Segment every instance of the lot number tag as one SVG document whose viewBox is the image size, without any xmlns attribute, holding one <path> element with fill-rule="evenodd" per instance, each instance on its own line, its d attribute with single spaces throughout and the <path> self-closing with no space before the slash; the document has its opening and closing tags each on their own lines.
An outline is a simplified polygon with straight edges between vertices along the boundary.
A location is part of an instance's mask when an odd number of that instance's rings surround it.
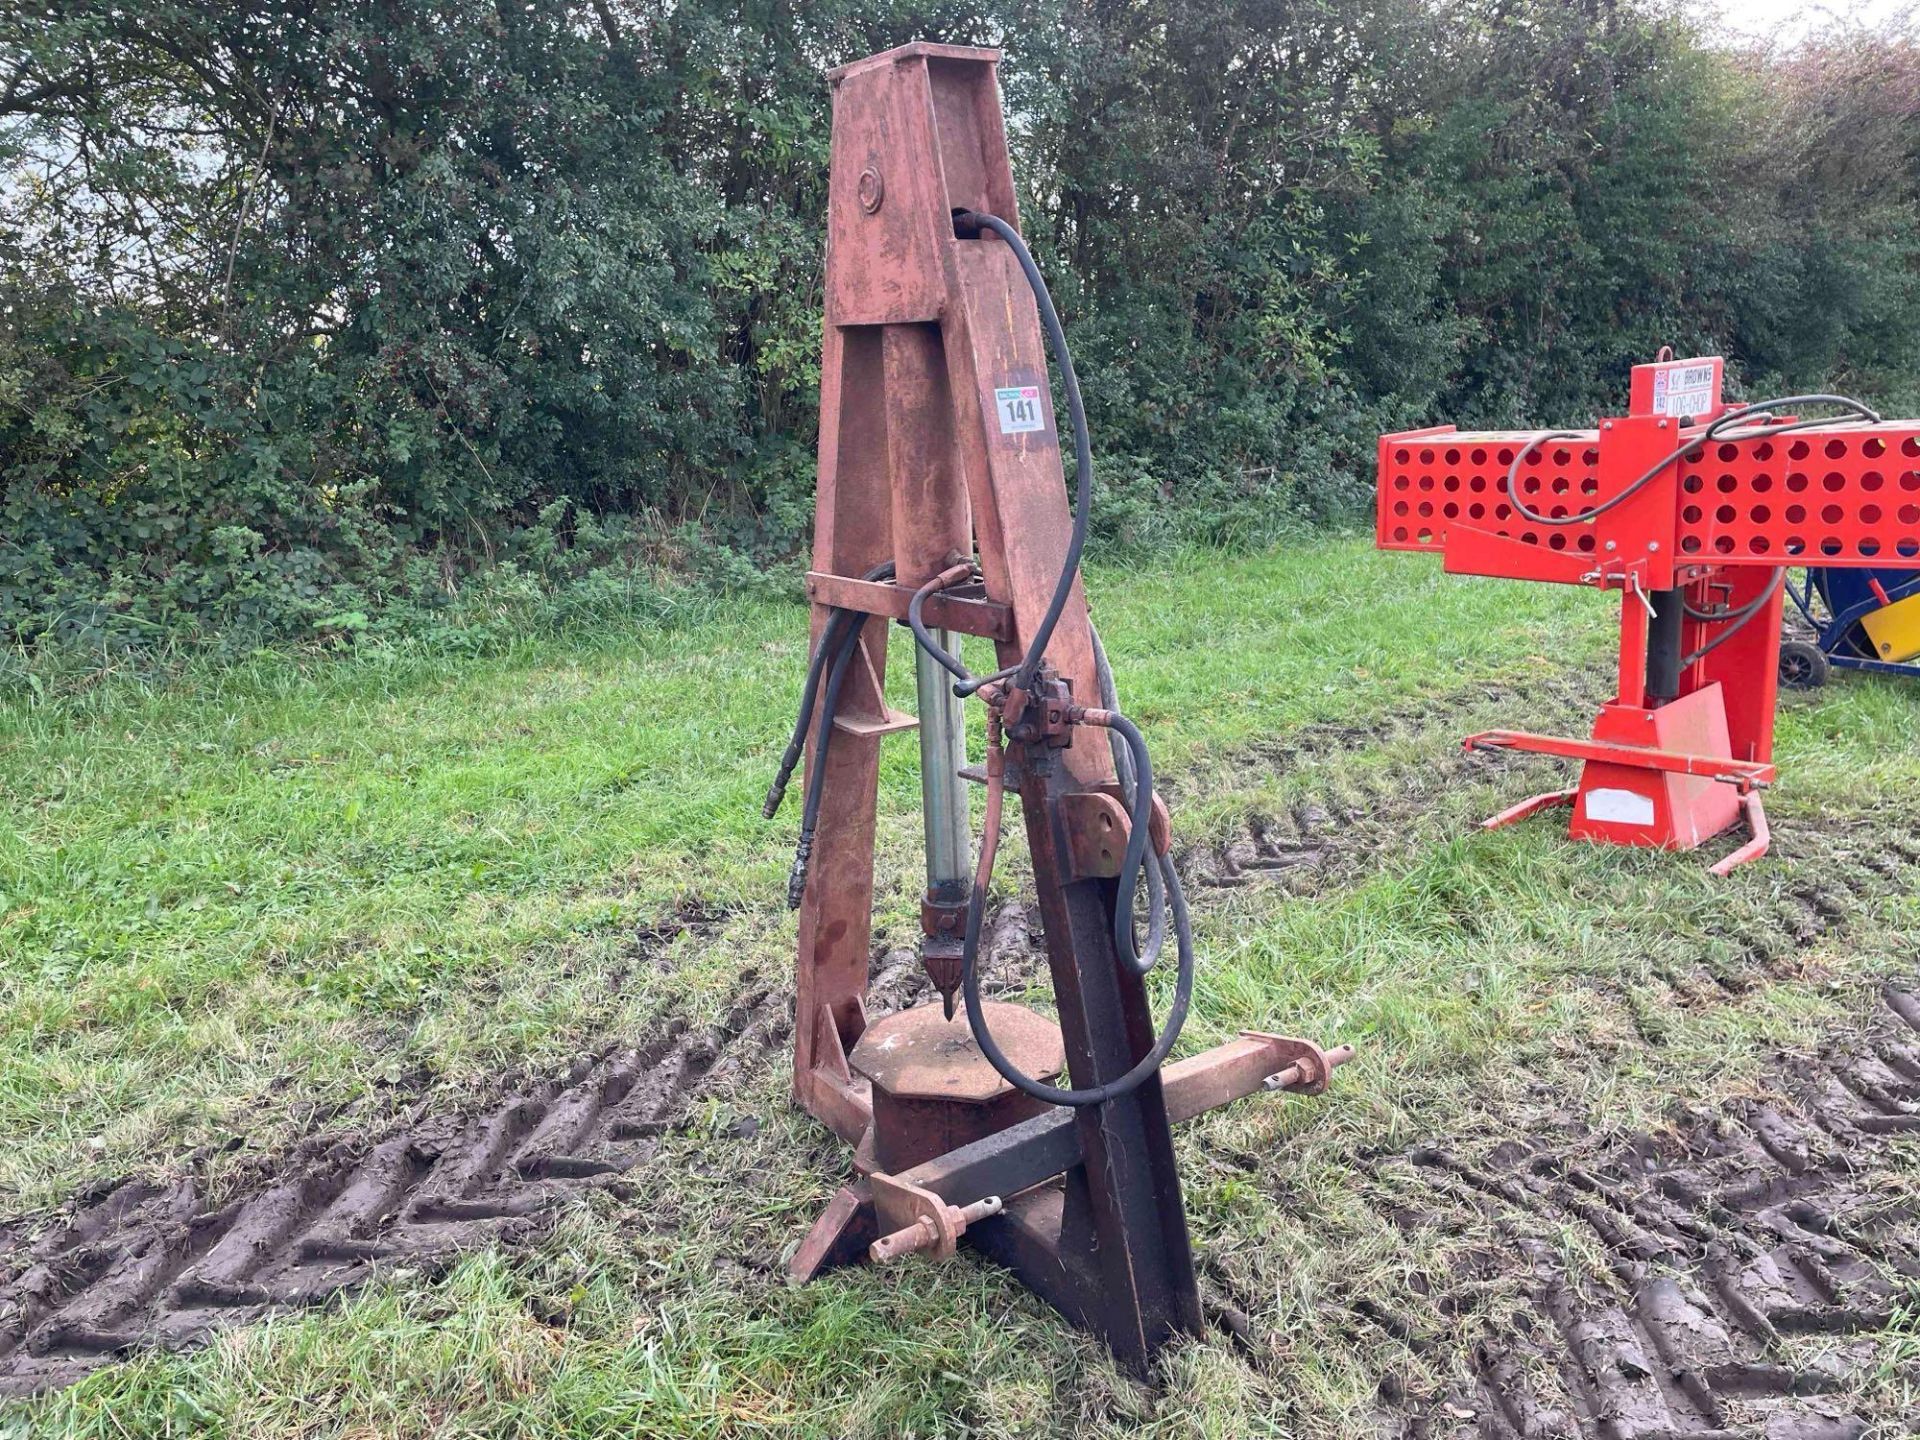
<svg viewBox="0 0 1920 1440">
<path fill-rule="evenodd" d="M 995 393 L 1000 429 L 1003 434 L 1014 434 L 1039 431 L 1045 428 L 1039 387 L 1035 386 L 997 388 Z"/>
</svg>

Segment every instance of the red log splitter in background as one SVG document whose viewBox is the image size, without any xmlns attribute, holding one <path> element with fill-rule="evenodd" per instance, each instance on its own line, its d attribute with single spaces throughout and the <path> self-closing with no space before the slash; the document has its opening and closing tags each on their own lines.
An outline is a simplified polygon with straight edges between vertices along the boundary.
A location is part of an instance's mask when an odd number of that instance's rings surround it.
<svg viewBox="0 0 1920 1440">
<path fill-rule="evenodd" d="M 1579 432 L 1463 432 L 1444 426 L 1383 436 L 1378 448 L 1377 543 L 1380 548 L 1440 552 L 1448 572 L 1590 585 L 1621 594 L 1617 690 L 1585 740 L 1501 729 L 1469 737 L 1467 747 L 1529 750 L 1582 761 L 1578 785 L 1526 799 L 1484 823 L 1496 827 L 1552 806 L 1570 805 L 1575 838 L 1685 850 L 1716 836 L 1744 817 L 1750 838 L 1712 868 L 1720 875 L 1765 853 L 1770 840 L 1760 794 L 1776 777 L 1772 756 L 1784 573 L 1789 567 L 1870 568 L 1913 563 L 1920 554 L 1920 421 L 1888 422 L 1847 396 L 1803 395 L 1735 407 L 1723 403 L 1721 358 L 1671 359 L 1633 368 L 1628 413 Z M 1802 411 L 1837 409 L 1839 418 L 1803 418 Z"/>
</svg>

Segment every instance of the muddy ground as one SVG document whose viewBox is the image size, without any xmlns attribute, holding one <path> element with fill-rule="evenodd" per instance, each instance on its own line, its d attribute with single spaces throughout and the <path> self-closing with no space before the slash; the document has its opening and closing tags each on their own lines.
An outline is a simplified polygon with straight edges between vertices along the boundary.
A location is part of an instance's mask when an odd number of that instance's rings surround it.
<svg viewBox="0 0 1920 1440">
<path fill-rule="evenodd" d="M 1383 1426 L 1404 1436 L 1525 1440 L 1548 1436 L 1596 1436 L 1611 1440 L 1760 1435 L 1770 1440 L 1827 1440 L 1864 1435 L 1876 1417 L 1854 1411 L 1845 1395 L 1870 1383 L 1879 1367 L 1920 1363 L 1912 1332 L 1920 1280 L 1920 1220 L 1913 1174 L 1920 1111 L 1920 991 L 1888 988 L 1879 1014 L 1812 1053 L 1777 1056 L 1778 1089 L 1710 1112 L 1682 1112 L 1658 1135 L 1577 1133 L 1518 1136 L 1486 1144 L 1426 1144 L 1368 1167 L 1366 1198 L 1405 1232 L 1436 1226 L 1480 1236 L 1452 1275 L 1414 1278 L 1405 1294 L 1355 1302 L 1357 1317 L 1414 1338 L 1422 1323 L 1399 1312 L 1433 1305 L 1456 1315 L 1490 1311 L 1459 1387 L 1442 1397 L 1408 1397 L 1383 1376 Z M 1601 1284 L 1570 1271 L 1553 1239 L 1563 1225 L 1587 1229 L 1603 1249 L 1610 1274 Z M 1533 1305 L 1513 1307 L 1509 1292 L 1519 1281 Z"/>
<path fill-rule="evenodd" d="M 1297 895 L 1317 894 L 1408 853 L 1431 836 L 1422 823 L 1439 795 L 1465 783 L 1502 777 L 1515 795 L 1565 784 L 1563 769 L 1534 757 L 1444 743 L 1494 724 L 1495 715 L 1526 714 L 1531 727 L 1550 734 L 1584 730 L 1604 688 L 1591 677 L 1559 674 L 1522 686 L 1494 685 L 1470 694 L 1435 697 L 1358 722 L 1310 725 L 1284 739 L 1253 746 L 1225 767 L 1237 777 L 1286 776 L 1298 779 L 1282 808 L 1245 814 L 1232 834 L 1182 858 L 1200 886 L 1220 889 L 1274 883 Z M 1355 775 L 1325 762 L 1358 752 L 1379 752 L 1382 762 Z M 1165 787 L 1177 807 L 1182 787 L 1177 781 Z"/>
<path fill-rule="evenodd" d="M 1401 1292 L 1346 1295 L 1327 1323 L 1372 1346 L 1383 1338 L 1455 1378 L 1439 1393 L 1417 1393 L 1391 1367 L 1381 1373 L 1373 1429 L 1402 1437 L 1827 1440 L 1891 1423 L 1857 1406 L 1876 1380 L 1920 1366 L 1920 1179 L 1920 955 L 1912 984 L 1891 986 L 1848 1027 L 1773 1058 L 1765 1088 L 1712 1111 L 1677 1111 L 1654 1133 L 1605 1133 L 1557 1110 L 1548 1091 L 1519 1113 L 1354 1161 L 1353 1184 L 1379 1221 L 1411 1236 L 1440 1231 L 1454 1262 L 1441 1272 L 1409 1274 Z M 461 1112 L 436 1111 L 424 1097 L 396 1124 L 318 1134 L 289 1153 L 253 1157 L 209 1191 L 203 1156 L 78 1197 L 61 1212 L 0 1222 L 0 1394 L 55 1388 L 142 1346 L 183 1347 L 272 1312 L 325 1303 L 381 1276 L 429 1278 L 478 1246 L 529 1247 L 584 1191 L 628 1185 L 668 1130 L 714 1089 L 784 1065 L 792 1002 L 784 987 L 744 972 L 727 1018 L 706 1029 L 670 1023 L 648 1040 L 583 1057 L 564 1075 L 526 1079 Z M 1244 814 L 1228 836 L 1182 856 L 1204 891 L 1277 884 L 1297 894 L 1337 887 L 1436 837 L 1425 821 L 1436 795 L 1468 781 L 1546 788 L 1552 768 L 1435 742 L 1518 698 L 1498 693 L 1413 708 L 1367 725 L 1316 728 L 1233 762 L 1306 777 L 1280 812 Z M 1789 977 L 1811 946 L 1838 938 L 1890 884 L 1910 889 L 1920 871 L 1920 837 L 1906 821 L 1870 827 L 1806 815 L 1775 833 L 1779 854 L 1798 862 L 1769 910 L 1739 913 L 1693 964 L 1661 971 L 1655 987 L 1613 994 L 1645 1044 L 1658 1045 L 1672 1009 L 1731 1004 L 1754 986 Z M 1287 1342 L 1255 1326 L 1265 1276 L 1245 1258 L 1205 1266 L 1208 1309 L 1257 1367 Z M 1030 911 L 1009 901 L 990 922 L 991 971 L 999 988 L 1017 989 L 1040 965 Z M 931 993 L 909 951 L 875 957 L 874 1009 L 918 1003 Z M 1574 724 L 1593 697 L 1570 684 L 1528 688 L 1525 708 L 1542 729 Z M 674 940 L 724 924 L 724 914 L 696 910 L 634 940 L 636 964 Z M 1388 756 L 1361 779 L 1315 784 L 1321 758 L 1375 748 Z M 1568 1261 L 1568 1230 L 1605 1254 L 1603 1274 Z M 1435 1357 L 1432 1346 L 1465 1329 L 1476 1341 Z"/>
<path fill-rule="evenodd" d="M 27 1394 L 67 1384 L 121 1354 L 145 1347 L 182 1348 L 203 1342 L 218 1329 L 334 1299 L 383 1274 L 435 1275 L 478 1246 L 524 1248 L 547 1234 L 561 1206 L 590 1189 L 613 1188 L 650 1160 L 660 1136 L 703 1096 L 727 1085 L 741 1068 L 781 1065 L 793 1007 L 748 972 L 725 1020 L 703 1031 L 671 1023 L 655 1039 L 580 1059 L 566 1075 L 509 1087 L 490 1105 L 456 1114 L 426 1109 L 377 1134 L 347 1130 L 317 1135 L 288 1154 L 255 1157 L 213 1194 L 202 1177 L 206 1156 L 187 1157 L 169 1181 L 135 1177 L 78 1198 L 60 1216 L 16 1218 L 0 1225 L 0 1394 Z M 998 907 L 988 926 L 988 951 L 1003 988 L 1017 987 L 1040 961 L 1028 909 L 1011 902 Z M 913 953 L 898 950 L 876 962 L 872 995 L 875 1014 L 922 1001 L 933 992 Z M 694 911 L 634 938 L 642 958 L 674 938 L 720 923 L 716 913 Z"/>
</svg>

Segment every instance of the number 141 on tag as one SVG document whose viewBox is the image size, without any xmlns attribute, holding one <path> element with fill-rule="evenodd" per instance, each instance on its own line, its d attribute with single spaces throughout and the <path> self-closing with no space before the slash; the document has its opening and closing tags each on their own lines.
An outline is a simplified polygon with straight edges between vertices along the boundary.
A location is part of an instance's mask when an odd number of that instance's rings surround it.
<svg viewBox="0 0 1920 1440">
<path fill-rule="evenodd" d="M 1039 386 L 997 388 L 995 394 L 1000 430 L 1004 435 L 1039 431 L 1045 429 L 1045 424 Z"/>
</svg>

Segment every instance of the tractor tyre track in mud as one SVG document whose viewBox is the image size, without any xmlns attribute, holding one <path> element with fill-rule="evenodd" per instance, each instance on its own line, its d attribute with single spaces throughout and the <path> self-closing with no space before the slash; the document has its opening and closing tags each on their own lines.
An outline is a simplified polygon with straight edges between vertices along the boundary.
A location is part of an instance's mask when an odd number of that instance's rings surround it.
<svg viewBox="0 0 1920 1440">
<path fill-rule="evenodd" d="M 144 1347 L 179 1349 L 274 1311 L 320 1304 L 398 1266 L 435 1275 L 483 1245 L 525 1245 L 545 1234 L 567 1199 L 610 1184 L 649 1158 L 662 1135 L 700 1091 L 784 1040 L 791 1022 L 767 990 L 750 987 L 718 1025 L 697 1031 L 677 1022 L 646 1043 L 581 1059 L 563 1079 L 519 1089 L 478 1114 L 429 1117 L 373 1140 L 356 1135 L 324 1137 L 304 1143 L 234 1199 L 212 1205 L 194 1178 L 122 1181 L 48 1227 L 13 1257 L 0 1257 L 0 1395 L 29 1393 L 68 1384 L 117 1355 Z"/>
<path fill-rule="evenodd" d="M 375 1139 L 362 1134 L 321 1136 L 270 1162 L 233 1198 L 213 1202 L 196 1178 L 123 1180 L 37 1228 L 27 1219 L 0 1225 L 0 1396 L 28 1394 L 68 1384 L 115 1357 L 144 1348 L 183 1349 L 270 1313 L 321 1304 L 395 1269 L 436 1276 L 465 1254 L 487 1246 L 522 1248 L 545 1236 L 565 1203 L 595 1189 L 614 1187 L 651 1157 L 660 1137 L 715 1082 L 766 1066 L 791 1031 L 791 1005 L 747 973 L 726 1018 L 705 1030 L 670 1023 L 655 1039 L 582 1058 L 562 1078 L 517 1089 L 481 1111 L 420 1117 Z M 1005 988 L 1018 989 L 1039 962 L 1028 909 L 1007 901 L 990 915 L 985 949 Z M 912 951 L 895 951 L 875 965 L 875 1014 L 924 1000 L 932 988 Z M 635 937 L 643 955 L 687 933 L 712 934 L 721 917 L 691 910 Z"/>
<path fill-rule="evenodd" d="M 1920 1286 L 1920 1200 L 1896 1175 L 1920 1137 L 1920 992 L 1890 988 L 1865 1037 L 1844 1037 L 1816 1057 L 1779 1057 L 1779 1094 L 1732 1102 L 1716 1113 L 1685 1112 L 1660 1136 L 1507 1140 L 1472 1158 L 1452 1147 L 1428 1146 L 1372 1168 L 1369 1201 L 1408 1238 L 1429 1225 L 1490 1227 L 1502 1244 L 1448 1284 L 1400 1301 L 1438 1316 L 1475 1314 L 1506 1281 L 1529 1301 L 1506 1322 L 1489 1316 L 1459 1389 L 1417 1405 L 1383 1383 L 1383 1431 L 1410 1440 L 1531 1440 L 1544 1436 L 1605 1440 L 1853 1440 L 1890 1417 L 1857 1413 L 1852 1398 L 1874 1367 L 1899 1363 L 1886 1332 L 1910 1315 Z M 1590 1232 L 1605 1256 L 1607 1279 L 1573 1274 L 1551 1235 L 1563 1227 Z M 1378 1320 L 1390 1304 L 1375 1296 L 1352 1303 L 1356 1316 Z M 1389 1326 L 1412 1336 L 1420 1326 L 1398 1319 Z"/>
<path fill-rule="evenodd" d="M 1493 685 L 1419 700 L 1361 724 L 1313 724 L 1286 738 L 1255 745 L 1231 767 L 1240 778 L 1268 772 L 1296 779 L 1302 788 L 1282 811 L 1249 813 L 1233 836 L 1188 858 L 1199 886 L 1224 889 L 1273 882 L 1296 894 L 1313 894 L 1358 875 L 1385 855 L 1439 839 L 1419 823 L 1447 789 L 1504 775 L 1550 774 L 1549 764 L 1524 755 L 1464 750 L 1459 742 L 1479 724 L 1524 714 L 1534 728 L 1584 730 L 1599 699 L 1594 682 L 1583 676 L 1558 673 L 1526 686 Z M 1328 777 L 1319 773 L 1324 763 L 1342 755 L 1384 748 L 1396 752 L 1386 765 Z"/>
</svg>

